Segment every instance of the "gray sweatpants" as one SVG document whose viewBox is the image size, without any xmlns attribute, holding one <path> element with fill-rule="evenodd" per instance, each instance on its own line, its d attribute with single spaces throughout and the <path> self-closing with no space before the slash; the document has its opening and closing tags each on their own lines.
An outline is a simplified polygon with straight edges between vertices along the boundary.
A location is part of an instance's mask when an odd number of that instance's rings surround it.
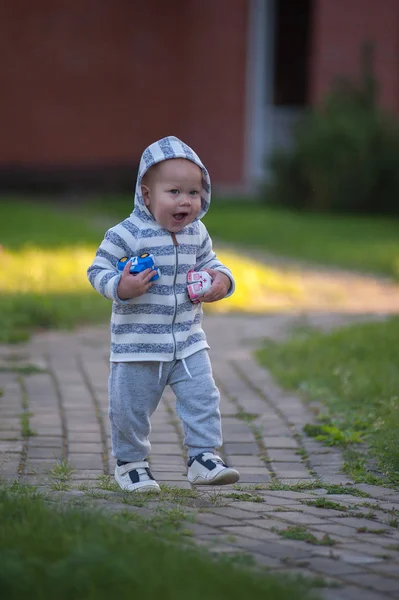
<svg viewBox="0 0 399 600">
<path fill-rule="evenodd" d="M 109 412 L 111 427 L 112 453 L 117 459 L 127 462 L 143 461 L 150 452 L 151 447 L 148 437 L 151 431 L 150 418 L 157 408 L 166 385 L 170 385 L 176 396 L 176 411 L 184 426 L 185 437 L 184 441 L 190 457 L 205 451 L 213 451 L 222 445 L 221 420 L 219 405 L 220 395 L 213 378 L 211 365 L 207 350 L 201 350 L 185 359 L 185 363 L 181 360 L 161 363 L 157 362 L 134 362 L 112 363 L 109 380 Z"/>
</svg>

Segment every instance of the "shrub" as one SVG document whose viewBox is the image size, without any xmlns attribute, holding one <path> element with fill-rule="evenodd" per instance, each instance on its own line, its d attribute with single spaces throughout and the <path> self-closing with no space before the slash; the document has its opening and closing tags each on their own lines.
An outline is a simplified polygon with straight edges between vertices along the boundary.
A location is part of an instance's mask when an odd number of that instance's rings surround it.
<svg viewBox="0 0 399 600">
<path fill-rule="evenodd" d="M 267 201 L 299 209 L 326 211 L 379 213 L 399 214 L 399 125 L 395 119 L 378 108 L 376 86 L 372 71 L 372 54 L 370 46 L 363 50 L 361 77 L 357 83 L 342 79 L 337 82 L 320 107 L 306 113 L 294 129 L 292 149 L 275 151 L 270 160 L 271 176 L 266 188 Z"/>
</svg>

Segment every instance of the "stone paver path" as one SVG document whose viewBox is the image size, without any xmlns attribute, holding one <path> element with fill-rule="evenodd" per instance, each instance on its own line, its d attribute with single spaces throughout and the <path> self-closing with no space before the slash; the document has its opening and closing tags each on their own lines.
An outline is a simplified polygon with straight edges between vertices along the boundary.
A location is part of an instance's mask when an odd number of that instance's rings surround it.
<svg viewBox="0 0 399 600">
<path fill-rule="evenodd" d="M 354 485 L 341 473 L 342 457 L 337 449 L 323 446 L 303 436 L 302 425 L 312 421 L 312 415 L 297 397 L 280 389 L 268 373 L 254 362 L 252 352 L 262 338 L 282 339 L 298 321 L 298 314 L 261 316 L 206 316 L 206 325 L 215 377 L 221 389 L 224 437 L 223 456 L 241 472 L 241 485 L 223 488 L 204 488 L 192 495 L 185 476 L 186 460 L 181 446 L 182 432 L 175 415 L 173 395 L 167 391 L 153 419 L 151 464 L 155 477 L 166 486 L 162 499 L 130 499 L 113 489 L 110 477 L 115 466 L 111 455 L 107 409 L 108 326 L 83 329 L 73 333 L 53 332 L 35 336 L 30 343 L 14 348 L 0 347 L 0 452 L 0 471 L 4 478 L 37 485 L 62 501 L 95 503 L 110 510 L 129 510 L 145 516 L 154 514 L 161 504 L 167 509 L 181 507 L 190 518 L 184 526 L 191 530 L 195 542 L 218 552 L 250 554 L 262 567 L 268 567 L 274 572 L 288 572 L 323 578 L 327 586 L 319 592 L 327 600 L 399 598 L 399 493 L 383 487 Z M 311 314 L 306 317 L 311 324 L 331 328 L 361 317 L 336 315 Z M 319 506 L 323 501 L 330 500 L 330 508 Z M 331 486 L 343 484 L 341 490 Z"/>
</svg>

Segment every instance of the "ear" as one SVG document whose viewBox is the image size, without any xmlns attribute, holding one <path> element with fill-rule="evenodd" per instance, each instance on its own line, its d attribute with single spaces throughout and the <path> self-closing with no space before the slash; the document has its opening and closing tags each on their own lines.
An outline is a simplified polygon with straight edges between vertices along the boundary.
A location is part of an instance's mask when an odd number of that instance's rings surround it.
<svg viewBox="0 0 399 600">
<path fill-rule="evenodd" d="M 141 189 L 145 205 L 148 207 L 150 204 L 150 192 L 149 188 L 145 185 L 141 184 Z"/>
</svg>

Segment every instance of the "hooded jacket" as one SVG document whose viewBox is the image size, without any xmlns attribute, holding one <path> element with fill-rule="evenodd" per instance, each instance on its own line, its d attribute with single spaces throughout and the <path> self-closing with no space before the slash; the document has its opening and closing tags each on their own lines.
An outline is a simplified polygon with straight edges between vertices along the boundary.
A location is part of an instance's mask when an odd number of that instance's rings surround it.
<svg viewBox="0 0 399 600">
<path fill-rule="evenodd" d="M 212 248 L 212 241 L 201 219 L 209 209 L 211 193 L 211 184 L 208 172 L 195 152 L 188 145 L 171 135 L 154 143 L 144 151 L 140 162 L 135 192 L 134 210 L 128 218 L 107 231 L 104 238 L 88 271 L 88 277 L 92 286 L 104 297 L 113 300 L 111 322 L 111 362 L 150 361 L 168 361 L 185 358 L 202 349 L 209 348 L 202 326 L 203 313 L 201 303 L 193 304 L 189 299 L 187 291 L 187 274 L 190 269 L 199 270 L 206 268 L 220 270 L 230 278 L 231 285 L 227 296 L 233 293 L 235 285 L 231 271 L 218 260 Z M 144 203 L 141 187 L 142 178 L 151 166 L 159 162 L 175 158 L 184 158 L 192 161 L 202 169 L 201 210 L 196 219 L 174 235 L 160 226 Z M 123 257 L 137 256 L 145 252 L 151 253 L 161 273 L 160 277 L 144 295 L 123 301 L 118 297 L 117 290 L 121 276 L 116 263 Z"/>
</svg>

